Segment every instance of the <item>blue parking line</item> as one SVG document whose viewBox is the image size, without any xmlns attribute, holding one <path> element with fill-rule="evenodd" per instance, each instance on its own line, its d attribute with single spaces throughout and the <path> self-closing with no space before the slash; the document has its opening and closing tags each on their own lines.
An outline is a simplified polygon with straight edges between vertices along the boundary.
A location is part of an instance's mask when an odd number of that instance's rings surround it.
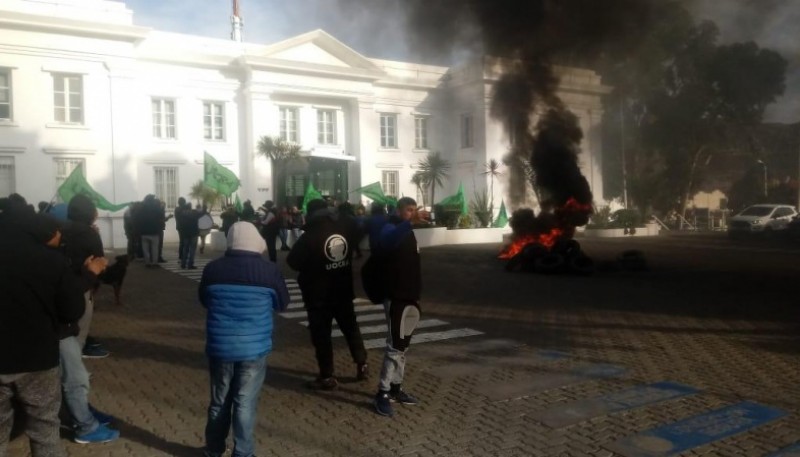
<svg viewBox="0 0 800 457">
<path fill-rule="evenodd" d="M 607 449 L 627 457 L 666 457 L 740 433 L 787 415 L 785 411 L 751 402 L 742 402 L 736 404 L 682 420 L 671 424 L 648 430 L 607 445 Z"/>
<path fill-rule="evenodd" d="M 556 428 L 574 424 L 582 421 L 616 412 L 632 409 L 697 393 L 699 391 L 692 387 L 672 382 L 665 381 L 646 385 L 641 385 L 593 398 L 558 404 L 544 411 L 529 415 L 533 418 L 551 427 Z"/>
<path fill-rule="evenodd" d="M 768 455 L 767 457 L 800 457 L 800 443 L 795 444 Z"/>
</svg>

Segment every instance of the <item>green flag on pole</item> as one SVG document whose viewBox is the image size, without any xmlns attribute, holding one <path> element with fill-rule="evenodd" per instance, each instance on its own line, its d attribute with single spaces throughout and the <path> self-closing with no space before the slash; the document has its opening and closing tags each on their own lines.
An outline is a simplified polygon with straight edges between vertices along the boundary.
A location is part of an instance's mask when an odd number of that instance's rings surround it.
<svg viewBox="0 0 800 457">
<path fill-rule="evenodd" d="M 353 192 L 357 192 L 376 202 L 384 205 L 396 207 L 398 201 L 394 197 L 386 196 L 383 191 L 380 182 L 375 182 L 354 190 Z"/>
<path fill-rule="evenodd" d="M 460 183 L 457 193 L 444 199 L 440 201 L 439 205 L 444 207 L 457 208 L 462 216 L 468 214 L 468 204 L 467 200 L 464 195 L 464 190 L 463 183 Z"/>
<path fill-rule="evenodd" d="M 309 181 L 307 188 L 306 188 L 302 205 L 302 212 L 305 213 L 307 212 L 307 203 L 315 199 L 322 199 L 322 195 L 317 191 L 313 185 L 313 183 Z"/>
<path fill-rule="evenodd" d="M 93 189 L 86 180 L 83 171 L 83 166 L 77 166 L 57 190 L 57 194 L 66 204 L 76 195 L 81 194 L 89 198 L 95 205 L 97 209 L 105 210 L 113 212 L 118 211 L 130 205 L 130 202 L 121 204 L 114 204 L 110 202 L 104 197 Z"/>
<path fill-rule="evenodd" d="M 235 204 L 234 202 L 235 208 L 237 213 L 241 214 L 243 211 L 243 205 L 238 194 L 238 192 L 235 197 Z"/>
<path fill-rule="evenodd" d="M 219 164 L 213 156 L 204 151 L 204 185 L 217 191 L 220 195 L 229 196 L 238 189 L 240 185 L 240 181 L 232 171 Z"/>
<path fill-rule="evenodd" d="M 501 201 L 501 206 L 497 217 L 493 223 L 492 226 L 496 228 L 503 228 L 508 224 L 508 219 L 506 209 L 502 200 Z"/>
</svg>

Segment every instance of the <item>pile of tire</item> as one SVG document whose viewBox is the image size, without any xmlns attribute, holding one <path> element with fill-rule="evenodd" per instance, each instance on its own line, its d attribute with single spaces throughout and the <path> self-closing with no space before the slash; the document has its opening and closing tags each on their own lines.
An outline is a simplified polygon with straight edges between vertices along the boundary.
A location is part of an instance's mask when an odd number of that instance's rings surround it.
<svg viewBox="0 0 800 457">
<path fill-rule="evenodd" d="M 595 263 L 582 250 L 578 241 L 571 240 L 560 240 L 550 249 L 538 243 L 527 244 L 516 256 L 508 260 L 505 267 L 507 271 L 517 271 L 550 275 L 557 274 L 591 275 L 595 270 Z"/>
</svg>

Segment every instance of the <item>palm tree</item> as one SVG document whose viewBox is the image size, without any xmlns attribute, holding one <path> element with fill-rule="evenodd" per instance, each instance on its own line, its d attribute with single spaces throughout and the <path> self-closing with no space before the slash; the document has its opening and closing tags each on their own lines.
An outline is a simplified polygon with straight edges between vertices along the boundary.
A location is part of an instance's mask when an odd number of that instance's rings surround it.
<svg viewBox="0 0 800 457">
<path fill-rule="evenodd" d="M 426 157 L 420 160 L 418 164 L 419 171 L 422 175 L 423 182 L 429 184 L 431 191 L 430 196 L 431 206 L 435 205 L 435 188 L 438 186 L 443 186 L 443 180 L 448 178 L 451 165 L 449 161 L 441 157 L 440 152 L 436 151 L 428 152 Z"/>
<path fill-rule="evenodd" d="M 485 164 L 485 171 L 481 174 L 490 176 L 491 180 L 490 189 L 490 200 L 489 211 L 493 216 L 493 204 L 494 206 L 493 198 L 494 194 L 493 187 L 495 179 L 503 175 L 503 174 L 500 170 L 501 165 L 499 161 L 493 158 Z"/>
<path fill-rule="evenodd" d="M 282 204 L 285 197 L 279 189 L 285 189 L 285 174 L 287 166 L 292 162 L 305 159 L 300 155 L 301 145 L 286 141 L 278 137 L 262 136 L 259 141 L 257 146 L 258 154 L 265 157 L 271 161 L 273 170 L 273 180 L 277 185 L 278 191 L 274 191 L 274 197 L 278 204 Z"/>
<path fill-rule="evenodd" d="M 411 183 L 414 184 L 417 190 L 422 197 L 423 201 L 420 202 L 420 206 L 424 207 L 425 205 L 424 199 L 425 195 L 423 191 L 423 188 L 428 185 L 425 175 L 422 171 L 417 171 L 412 175 Z"/>
<path fill-rule="evenodd" d="M 198 203 L 207 206 L 209 210 L 215 206 L 221 199 L 221 196 L 213 189 L 206 186 L 203 180 L 198 180 L 192 187 L 189 196 Z"/>
</svg>

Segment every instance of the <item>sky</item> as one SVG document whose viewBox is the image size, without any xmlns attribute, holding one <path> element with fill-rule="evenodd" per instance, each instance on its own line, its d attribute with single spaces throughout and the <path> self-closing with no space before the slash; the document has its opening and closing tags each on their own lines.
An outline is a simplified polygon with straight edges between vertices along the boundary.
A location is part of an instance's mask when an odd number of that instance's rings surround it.
<svg viewBox="0 0 800 457">
<path fill-rule="evenodd" d="M 409 48 L 401 0 L 240 0 L 240 9 L 244 21 L 243 38 L 248 42 L 271 44 L 316 29 L 322 29 L 367 57 L 444 64 L 449 62 L 431 62 L 421 53 Z M 800 24 L 800 0 L 685 0 L 697 19 L 712 19 L 720 27 L 722 43 L 752 40 L 760 45 L 780 52 L 789 62 L 786 93 L 778 102 L 768 107 L 765 120 L 772 122 L 800 122 L 800 34 L 796 24 Z M 182 33 L 226 39 L 230 37 L 231 0 L 122 0 L 134 11 L 134 23 L 163 31 Z M 362 2 L 365 8 L 351 7 Z M 340 2 L 348 4 L 350 8 L 342 8 Z"/>
</svg>

